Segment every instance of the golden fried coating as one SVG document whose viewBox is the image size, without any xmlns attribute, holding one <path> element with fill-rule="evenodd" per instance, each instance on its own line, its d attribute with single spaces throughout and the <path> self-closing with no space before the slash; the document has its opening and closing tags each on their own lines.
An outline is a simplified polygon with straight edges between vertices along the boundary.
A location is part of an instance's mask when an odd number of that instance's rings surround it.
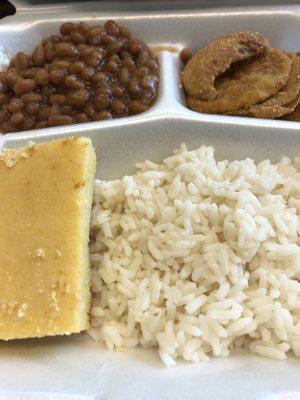
<svg viewBox="0 0 300 400">
<path fill-rule="evenodd" d="M 234 65 L 229 72 L 221 76 L 215 83 L 215 88 L 218 96 L 213 100 L 208 101 L 189 96 L 187 99 L 187 104 L 189 108 L 197 112 L 219 114 L 227 114 L 242 108 L 247 108 L 263 101 L 274 95 L 286 85 L 290 74 L 292 62 L 290 57 L 280 50 L 272 48 L 269 48 L 268 52 L 264 55 L 248 61 Z"/>
<path fill-rule="evenodd" d="M 244 61 L 250 59 L 255 56 L 266 54 L 268 47 L 268 41 L 265 37 L 258 33 L 250 32 L 241 32 L 235 34 L 226 36 L 218 39 L 208 44 L 195 53 L 185 66 L 182 75 L 182 83 L 189 96 L 206 100 L 212 100 L 218 97 L 218 91 L 215 87 L 215 81 L 217 77 L 229 69 L 232 64 L 240 61 Z"/>
<path fill-rule="evenodd" d="M 291 121 L 299 121 L 300 123 L 300 107 L 299 102 L 298 104 L 295 108 L 294 111 L 289 114 L 285 115 L 282 119 L 288 120 Z M 300 103 L 300 100 L 299 101 Z"/>
<path fill-rule="evenodd" d="M 276 94 L 272 96 L 263 102 L 250 107 L 247 109 L 241 109 L 236 111 L 232 113 L 233 115 L 248 116 L 260 118 L 278 118 L 284 115 L 291 113 L 295 108 L 298 104 L 300 97 L 299 95 L 300 91 L 300 57 L 295 53 L 290 53 L 287 55 L 291 58 L 292 62 L 290 75 L 286 85 Z"/>
</svg>

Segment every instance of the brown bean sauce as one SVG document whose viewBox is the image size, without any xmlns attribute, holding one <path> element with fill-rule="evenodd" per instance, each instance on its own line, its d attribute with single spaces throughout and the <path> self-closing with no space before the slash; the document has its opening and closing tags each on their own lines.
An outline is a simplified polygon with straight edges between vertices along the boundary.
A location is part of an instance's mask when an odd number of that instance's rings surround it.
<svg viewBox="0 0 300 400">
<path fill-rule="evenodd" d="M 4 133 L 102 120 L 138 114 L 149 109 L 156 99 L 159 81 L 159 69 L 156 57 L 151 52 L 148 46 L 140 40 L 133 38 L 127 30 L 113 21 L 107 21 L 103 27 L 99 26 L 90 27 L 82 22 L 77 24 L 69 22 L 64 23 L 60 28 L 60 34 L 43 39 L 30 55 L 20 52 L 12 58 L 6 70 L 0 72 L 0 132 Z"/>
</svg>

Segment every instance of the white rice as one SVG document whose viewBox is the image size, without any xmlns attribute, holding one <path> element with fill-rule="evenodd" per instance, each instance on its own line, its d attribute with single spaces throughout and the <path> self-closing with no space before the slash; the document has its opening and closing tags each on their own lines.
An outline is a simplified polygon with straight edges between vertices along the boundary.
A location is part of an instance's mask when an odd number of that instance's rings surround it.
<svg viewBox="0 0 300 400">
<path fill-rule="evenodd" d="M 139 165 L 137 174 L 113 181 L 96 181 L 92 218 L 90 255 L 92 267 L 93 299 L 91 337 L 106 344 L 109 349 L 123 349 L 137 346 L 156 347 L 163 362 L 169 366 L 176 364 L 177 357 L 196 363 L 209 360 L 210 355 L 225 357 L 236 347 L 246 347 L 262 356 L 284 360 L 289 350 L 300 356 L 300 159 L 290 160 L 284 157 L 276 166 L 265 160 L 256 165 L 252 159 L 240 161 L 215 161 L 213 148 L 204 146 L 190 152 L 184 144 L 160 165 L 148 161 Z"/>
</svg>

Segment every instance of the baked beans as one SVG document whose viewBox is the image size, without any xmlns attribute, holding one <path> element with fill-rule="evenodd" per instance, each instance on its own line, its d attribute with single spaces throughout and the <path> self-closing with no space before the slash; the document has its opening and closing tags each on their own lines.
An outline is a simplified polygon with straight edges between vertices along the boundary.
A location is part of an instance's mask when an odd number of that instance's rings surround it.
<svg viewBox="0 0 300 400">
<path fill-rule="evenodd" d="M 118 26 L 115 21 L 107 21 L 103 27 L 99 26 L 90 27 L 83 22 L 77 23 L 66 22 L 60 28 L 60 33 L 44 39 L 36 47 L 30 55 L 20 52 L 13 57 L 5 71 L 0 72 L 0 131 L 4 133 L 94 121 L 100 121 L 130 115 L 138 114 L 147 110 L 156 99 L 159 82 L 159 70 L 157 60 L 151 52 L 146 44 L 130 35 L 126 28 Z"/>
</svg>

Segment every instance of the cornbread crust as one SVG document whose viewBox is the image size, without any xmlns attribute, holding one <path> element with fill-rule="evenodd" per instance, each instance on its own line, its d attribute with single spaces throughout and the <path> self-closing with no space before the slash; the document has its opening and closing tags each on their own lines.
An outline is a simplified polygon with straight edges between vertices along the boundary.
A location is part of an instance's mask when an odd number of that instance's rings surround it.
<svg viewBox="0 0 300 400">
<path fill-rule="evenodd" d="M 90 293 L 90 278 L 88 248 L 90 216 L 92 203 L 93 187 L 96 165 L 96 156 L 89 138 L 66 138 L 39 145 L 31 143 L 25 148 L 14 150 L 10 149 L 4 150 L 0 156 L 0 298 L 0 339 L 11 339 L 75 333 L 87 329 L 89 325 Z"/>
</svg>

